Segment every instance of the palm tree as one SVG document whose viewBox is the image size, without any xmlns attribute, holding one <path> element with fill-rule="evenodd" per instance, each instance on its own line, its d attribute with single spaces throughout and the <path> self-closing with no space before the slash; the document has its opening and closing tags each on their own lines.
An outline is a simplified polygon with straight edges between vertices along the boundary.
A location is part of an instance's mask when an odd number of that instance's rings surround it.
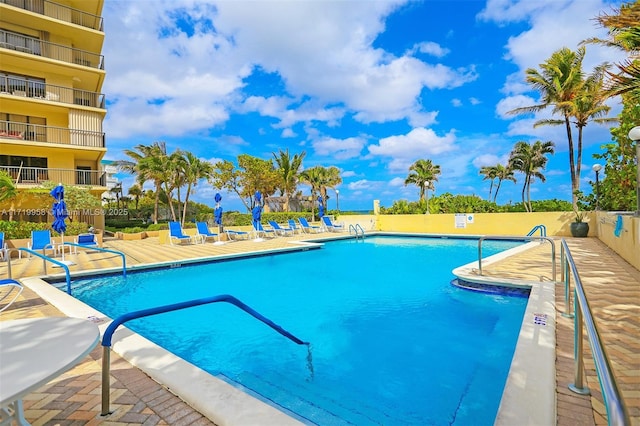
<svg viewBox="0 0 640 426">
<path fill-rule="evenodd" d="M 324 180 L 324 168 L 321 166 L 317 166 L 304 170 L 300 175 L 300 180 L 311 187 L 311 199 L 312 215 L 314 215 L 315 209 L 315 205 L 314 201 L 316 197 L 319 192 Z"/>
<path fill-rule="evenodd" d="M 549 141 L 545 142 L 537 141 L 532 144 L 523 141 L 519 141 L 515 145 L 511 153 L 509 163 L 509 167 L 514 170 L 522 172 L 525 176 L 525 180 L 522 191 L 522 201 L 527 212 L 532 212 L 530 193 L 530 188 L 533 181 L 537 178 L 542 182 L 546 181 L 545 176 L 541 172 L 546 166 L 548 159 L 545 155 L 554 153 L 554 143 Z"/>
<path fill-rule="evenodd" d="M 182 217 L 182 226 L 184 226 L 184 222 L 186 217 L 188 201 L 193 188 L 197 185 L 200 180 L 206 178 L 213 170 L 213 165 L 206 161 L 200 159 L 190 152 L 186 152 L 184 155 L 183 170 L 184 179 L 187 185 L 187 191 L 185 196 L 185 200 Z"/>
<path fill-rule="evenodd" d="M 280 150 L 278 154 L 272 153 L 277 166 L 281 181 L 279 187 L 281 194 L 285 197 L 284 210 L 288 212 L 291 194 L 295 193 L 303 160 L 306 154 L 304 151 L 291 157 L 288 148 L 286 151 Z"/>
<path fill-rule="evenodd" d="M 491 197 L 493 189 L 494 182 L 497 176 L 497 171 L 496 166 L 484 166 L 480 168 L 479 173 L 480 174 L 484 175 L 483 181 L 484 180 L 490 179 L 490 188 L 488 200 L 491 200 Z"/>
<path fill-rule="evenodd" d="M 580 47 L 575 53 L 566 47 L 558 50 L 552 54 L 550 58 L 540 65 L 541 71 L 532 68 L 526 69 L 526 81 L 542 95 L 541 103 L 536 105 L 514 109 L 508 113 L 514 114 L 533 113 L 541 111 L 550 106 L 554 107 L 551 113 L 563 116 L 562 122 L 565 126 L 568 142 L 570 168 L 573 204 L 577 207 L 577 193 L 580 184 L 579 163 L 576 168 L 575 150 L 571 129 L 571 120 L 575 99 L 584 87 L 582 65 L 585 53 L 585 47 Z M 558 124 L 554 121 L 546 120 L 541 120 L 534 123 L 534 127 L 549 124 Z M 581 159 L 581 144 L 577 154 Z"/>
<path fill-rule="evenodd" d="M 155 190 L 154 211 L 154 223 L 158 223 L 159 199 L 165 173 L 162 162 L 162 158 L 166 157 L 166 146 L 165 142 L 153 142 L 153 145 L 138 145 L 130 150 L 124 150 L 125 155 L 131 158 L 131 160 L 123 160 L 115 161 L 114 165 L 120 170 L 137 176 L 138 185 L 143 186 L 146 181 L 153 181 Z"/>
<path fill-rule="evenodd" d="M 331 166 L 327 168 L 323 168 L 322 182 L 320 189 L 320 195 L 322 196 L 326 207 L 327 205 L 327 201 L 330 197 L 327 190 L 328 188 L 335 190 L 337 185 L 342 184 L 342 179 L 340 175 L 340 171 L 338 167 L 335 166 Z"/>
<path fill-rule="evenodd" d="M 501 186 L 502 181 L 507 180 L 512 181 L 516 184 L 516 179 L 514 176 L 514 171 L 511 167 L 502 165 L 503 164 L 498 164 L 495 166 L 496 172 L 496 178 L 499 180 L 496 186 L 496 190 L 494 194 L 493 202 L 495 203 L 497 198 L 498 193 Z"/>
<path fill-rule="evenodd" d="M 640 104 L 640 58 L 631 54 L 640 50 L 640 33 L 638 29 L 640 25 L 640 2 L 634 1 L 623 5 L 619 9 L 615 9 L 613 14 L 603 14 L 597 17 L 596 21 L 603 27 L 608 28 L 609 36 L 607 40 L 596 38 L 587 39 L 582 43 L 594 43 L 612 47 L 629 53 L 629 58 L 615 65 L 619 72 L 615 73 L 606 70 L 610 80 L 607 92 L 608 97 L 627 94 L 632 103 Z"/>
<path fill-rule="evenodd" d="M 140 197 L 143 196 L 143 191 L 140 185 L 136 183 L 131 186 L 128 191 L 128 195 L 132 197 L 135 201 L 135 207 L 136 211 L 138 210 L 139 202 Z"/>
<path fill-rule="evenodd" d="M 427 160 L 421 159 L 413 163 L 409 168 L 410 172 L 405 180 L 404 185 L 415 184 L 419 189 L 419 199 L 422 200 L 425 198 L 425 190 L 431 189 L 435 190 L 434 182 L 438 181 L 438 177 L 441 173 L 440 166 L 433 164 L 432 160 L 428 159 Z"/>
</svg>

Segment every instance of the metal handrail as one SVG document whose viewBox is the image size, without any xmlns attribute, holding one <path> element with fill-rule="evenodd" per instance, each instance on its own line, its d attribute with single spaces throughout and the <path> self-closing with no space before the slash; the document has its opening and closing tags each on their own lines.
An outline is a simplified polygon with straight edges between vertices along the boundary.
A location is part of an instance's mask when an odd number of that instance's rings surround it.
<svg viewBox="0 0 640 426">
<path fill-rule="evenodd" d="M 12 279 L 11 260 L 11 252 L 15 250 L 16 251 L 23 251 L 34 255 L 43 259 L 44 273 L 47 274 L 47 269 L 46 265 L 48 261 L 64 269 L 66 274 L 67 293 L 70 295 L 71 293 L 71 288 L 70 273 L 69 269 L 67 265 L 61 262 L 39 253 L 36 251 L 28 248 L 24 248 L 9 248 L 7 255 L 7 266 L 8 278 Z"/>
<path fill-rule="evenodd" d="M 106 252 L 120 255 L 122 257 L 123 271 L 123 276 L 126 277 L 126 262 L 125 253 L 115 250 L 98 247 L 92 246 L 88 246 L 76 243 L 64 242 L 63 245 L 84 248 L 89 249 L 97 251 Z"/>
<path fill-rule="evenodd" d="M 537 240 L 546 241 L 550 242 L 551 246 L 552 268 L 552 272 L 553 282 L 556 283 L 556 267 L 555 244 L 553 239 L 549 237 L 541 236 L 480 236 L 478 243 L 478 267 L 479 275 L 482 276 L 483 275 L 482 266 L 482 242 L 485 240 L 524 240 L 528 241 Z"/>
<path fill-rule="evenodd" d="M 353 230 L 353 234 L 355 234 L 357 240 L 359 233 L 360 230 L 361 234 L 363 239 L 365 234 L 365 233 L 364 229 L 359 225 L 361 224 L 350 224 L 349 227 L 349 234 L 351 235 Z"/>
<path fill-rule="evenodd" d="M 106 329 L 103 335 L 102 342 L 103 349 L 102 366 L 102 408 L 101 415 L 106 416 L 110 414 L 109 408 L 110 404 L 110 382 L 109 378 L 110 372 L 110 349 L 112 342 L 112 337 L 117 328 L 122 324 L 128 321 L 139 318 L 188 308 L 212 303 L 223 302 L 230 303 L 251 315 L 298 345 L 305 345 L 309 348 L 311 343 L 303 341 L 276 324 L 236 298 L 230 295 L 219 295 L 211 297 L 204 298 L 136 311 L 121 315 L 112 321 Z"/>
<path fill-rule="evenodd" d="M 574 277 L 575 284 L 574 289 L 574 303 L 578 303 L 575 308 L 574 331 L 575 383 L 569 385 L 569 389 L 580 394 L 590 394 L 589 389 L 584 387 L 583 378 L 583 326 L 586 326 L 587 334 L 607 414 L 609 425 L 631 425 L 630 417 L 619 389 L 608 358 L 603 345 L 595 322 L 576 266 L 565 239 L 561 239 L 563 253 Z"/>
<path fill-rule="evenodd" d="M 537 225 L 531 229 L 531 231 L 526 235 L 529 236 L 533 236 L 534 233 L 538 230 L 540 230 L 540 235 L 544 237 L 547 236 L 546 227 L 545 225 L 541 224 L 539 225 Z"/>
</svg>

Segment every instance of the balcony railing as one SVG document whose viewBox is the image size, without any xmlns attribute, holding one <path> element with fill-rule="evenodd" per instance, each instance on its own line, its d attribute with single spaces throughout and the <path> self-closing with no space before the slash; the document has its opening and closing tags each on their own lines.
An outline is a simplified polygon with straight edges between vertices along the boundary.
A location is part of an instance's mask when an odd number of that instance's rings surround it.
<svg viewBox="0 0 640 426">
<path fill-rule="evenodd" d="M 104 171 L 69 169 L 41 168 L 35 167 L 8 166 L 0 165 L 0 170 L 7 172 L 13 179 L 15 184 L 39 184 L 45 181 L 59 182 L 65 184 L 106 187 L 106 174 Z"/>
<path fill-rule="evenodd" d="M 103 148 L 106 146 L 105 141 L 105 133 L 92 131 L 31 124 L 22 122 L 4 121 L 0 121 L 0 138 L 16 140 L 22 140 L 73 146 Z"/>
<path fill-rule="evenodd" d="M 0 75 L 0 93 L 5 93 L 37 99 L 47 100 L 61 103 L 86 106 L 105 109 L 105 98 L 104 94 L 66 87 L 47 84 L 43 82 Z"/>
<path fill-rule="evenodd" d="M 0 3 L 4 3 L 9 5 L 53 18 L 59 20 L 71 23 L 99 31 L 103 31 L 103 18 L 98 16 L 47 0 L 0 0 Z"/>
<path fill-rule="evenodd" d="M 37 38 L 29 37 L 14 33 L 0 30 L 0 47 L 61 61 L 93 68 L 104 69 L 104 57 L 101 55 L 70 47 L 44 41 Z"/>
</svg>

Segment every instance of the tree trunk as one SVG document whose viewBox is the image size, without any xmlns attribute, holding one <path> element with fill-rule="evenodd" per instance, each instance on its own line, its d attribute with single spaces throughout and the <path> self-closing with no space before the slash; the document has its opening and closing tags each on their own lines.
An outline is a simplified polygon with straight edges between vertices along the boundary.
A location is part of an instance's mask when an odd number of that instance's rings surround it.
<svg viewBox="0 0 640 426">
<path fill-rule="evenodd" d="M 579 190 L 579 182 L 577 182 L 576 169 L 575 165 L 574 152 L 574 147 L 571 129 L 570 117 L 565 113 L 565 126 L 567 134 L 568 140 L 569 161 L 570 165 L 570 170 L 572 193 L 572 202 L 574 210 L 577 210 L 577 197 L 575 191 Z"/>
</svg>

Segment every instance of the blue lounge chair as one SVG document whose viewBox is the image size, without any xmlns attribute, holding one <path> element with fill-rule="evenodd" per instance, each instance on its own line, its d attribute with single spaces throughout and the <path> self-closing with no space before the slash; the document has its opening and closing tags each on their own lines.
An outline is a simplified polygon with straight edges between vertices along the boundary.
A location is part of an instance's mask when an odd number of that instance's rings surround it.
<svg viewBox="0 0 640 426">
<path fill-rule="evenodd" d="M 48 230 L 35 230 L 31 232 L 31 240 L 28 244 L 28 248 L 32 250 L 41 250 L 46 257 L 46 250 L 51 249 L 55 254 L 56 249 L 54 244 L 51 238 L 51 232 Z M 29 258 L 32 256 L 29 252 Z"/>
<path fill-rule="evenodd" d="M 169 236 L 170 244 L 174 245 L 174 239 L 179 243 L 192 243 L 192 237 L 184 234 L 181 226 L 179 222 L 171 221 L 173 222 L 169 222 L 169 229 L 170 233 Z"/>
<path fill-rule="evenodd" d="M 75 243 L 85 248 L 94 248 L 99 247 L 98 240 L 97 242 L 95 234 L 79 234 L 75 239 Z M 74 253 L 78 254 L 77 253 L 77 246 L 74 246 Z"/>
<path fill-rule="evenodd" d="M 306 233 L 317 233 L 322 232 L 322 231 L 321 227 L 313 225 L 310 225 L 304 217 L 299 217 L 298 220 L 301 226 L 303 231 Z"/>
<path fill-rule="evenodd" d="M 274 231 L 275 230 L 271 229 L 264 228 L 261 222 L 254 222 L 253 224 L 254 232 L 257 238 L 263 237 L 268 238 L 272 238 L 276 236 Z"/>
<path fill-rule="evenodd" d="M 245 231 L 239 231 L 228 229 L 225 230 L 228 240 L 232 241 L 245 239 L 249 239 L 250 235 L 250 233 Z"/>
<path fill-rule="evenodd" d="M 288 220 L 289 228 L 292 229 L 294 234 L 297 233 L 301 233 L 303 232 L 302 228 L 298 226 L 295 220 L 291 219 Z"/>
<path fill-rule="evenodd" d="M 276 222 L 272 220 L 267 221 L 277 235 L 278 235 L 284 236 L 293 235 L 294 231 L 289 227 L 284 227 L 280 225 Z"/>
<path fill-rule="evenodd" d="M 0 304 L 0 313 L 6 309 L 16 300 L 23 290 L 23 286 L 19 282 L 12 279 L 0 279 L 0 302 L 4 303 L 4 305 Z M 4 300 L 10 298 L 9 302 L 4 302 Z"/>
<path fill-rule="evenodd" d="M 341 232 L 345 230 L 344 225 L 335 223 L 331 221 L 331 219 L 327 216 L 322 216 L 321 218 L 322 222 L 328 232 Z"/>
<path fill-rule="evenodd" d="M 219 241 L 219 234 L 211 232 L 206 222 L 196 222 L 196 226 L 198 235 L 201 237 L 203 243 L 207 241 L 208 239 L 212 239 L 215 241 Z"/>
</svg>

